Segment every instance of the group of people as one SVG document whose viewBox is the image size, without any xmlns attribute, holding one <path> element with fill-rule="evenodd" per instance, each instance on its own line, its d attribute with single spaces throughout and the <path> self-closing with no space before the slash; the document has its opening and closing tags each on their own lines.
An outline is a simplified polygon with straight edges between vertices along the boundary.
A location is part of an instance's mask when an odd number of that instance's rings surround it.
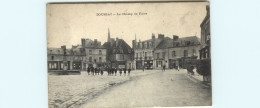
<svg viewBox="0 0 260 108">
<path fill-rule="evenodd" d="M 128 75 L 130 75 L 131 69 L 129 68 L 130 69 L 122 68 L 118 68 L 120 69 L 115 68 L 111 67 L 113 68 L 106 68 L 106 69 L 98 67 L 99 68 L 89 67 L 88 66 L 87 71 L 88 75 L 103 75 L 105 70 L 107 71 L 109 77 L 110 76 L 117 76 L 117 72 L 119 71 L 120 77 L 124 71 L 124 75 L 126 76 L 126 72 L 128 71 Z"/>
<path fill-rule="evenodd" d="M 88 75 L 100 75 L 98 74 L 103 75 L 104 71 L 103 73 L 104 69 L 99 67 L 100 68 L 88 67 L 87 70 Z"/>
<path fill-rule="evenodd" d="M 122 68 L 124 69 L 120 68 L 118 69 L 116 68 L 107 68 L 108 76 L 112 76 L 115 75 L 116 77 L 118 70 L 120 75 L 121 76 L 124 71 L 124 75 L 126 75 L 127 70 L 128 71 L 128 75 L 130 75 L 131 69 L 129 68 L 130 69 Z"/>
</svg>

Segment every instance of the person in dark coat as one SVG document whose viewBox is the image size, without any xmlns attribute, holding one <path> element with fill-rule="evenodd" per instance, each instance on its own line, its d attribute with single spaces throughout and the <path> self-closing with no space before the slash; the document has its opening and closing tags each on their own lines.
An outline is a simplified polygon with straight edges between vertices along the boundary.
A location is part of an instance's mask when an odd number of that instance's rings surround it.
<svg viewBox="0 0 260 108">
<path fill-rule="evenodd" d="M 122 71 L 121 67 L 119 70 L 120 75 L 121 77 Z"/>
<path fill-rule="evenodd" d="M 104 72 L 103 71 L 103 67 L 100 69 L 99 67 L 100 71 L 100 73 L 102 76 Z"/>
<path fill-rule="evenodd" d="M 90 75 L 90 67 L 88 67 L 87 70 L 88 75 Z"/>
<path fill-rule="evenodd" d="M 111 70 L 111 74 L 113 77 L 114 72 L 114 68 L 112 66 Z"/>
<path fill-rule="evenodd" d="M 130 74 L 131 69 L 129 67 L 128 72 L 128 77 Z"/>
<path fill-rule="evenodd" d="M 108 76 L 110 75 L 110 68 L 109 67 L 107 68 Z"/>
<path fill-rule="evenodd" d="M 126 75 L 126 68 L 124 68 L 124 75 Z"/>
<path fill-rule="evenodd" d="M 93 76 L 94 74 L 94 67 L 91 67 L 91 72 Z"/>
<path fill-rule="evenodd" d="M 115 70 L 115 77 L 117 73 L 117 68 L 113 69 Z"/>
<path fill-rule="evenodd" d="M 97 75 L 97 68 L 94 68 L 95 75 Z"/>
</svg>

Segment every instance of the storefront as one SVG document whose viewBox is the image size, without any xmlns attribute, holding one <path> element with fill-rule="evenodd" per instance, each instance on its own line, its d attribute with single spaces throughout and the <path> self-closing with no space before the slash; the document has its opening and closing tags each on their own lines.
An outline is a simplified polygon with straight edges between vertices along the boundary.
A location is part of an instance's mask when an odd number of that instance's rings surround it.
<svg viewBox="0 0 260 108">
<path fill-rule="evenodd" d="M 161 68 L 163 66 L 162 61 L 163 60 L 156 60 L 156 68 Z"/>
<path fill-rule="evenodd" d="M 126 61 L 112 61 L 111 63 L 111 67 L 116 68 L 126 68 Z"/>
<path fill-rule="evenodd" d="M 145 68 L 148 69 L 153 69 L 153 60 L 145 60 L 144 63 Z"/>
<path fill-rule="evenodd" d="M 59 68 L 59 64 L 58 66 L 59 61 L 48 61 L 48 69 L 51 70 L 58 70 Z"/>
<path fill-rule="evenodd" d="M 81 70 L 82 65 L 81 67 L 81 61 L 73 61 L 72 65 L 72 69 L 75 70 Z"/>
<path fill-rule="evenodd" d="M 142 69 L 143 68 L 142 64 L 142 60 L 136 60 L 136 69 Z"/>
</svg>

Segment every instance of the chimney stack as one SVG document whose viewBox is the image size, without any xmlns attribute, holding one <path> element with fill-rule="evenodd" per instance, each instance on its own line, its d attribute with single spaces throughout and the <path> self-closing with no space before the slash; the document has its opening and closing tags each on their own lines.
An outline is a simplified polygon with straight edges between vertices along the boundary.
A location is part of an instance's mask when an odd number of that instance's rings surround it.
<svg viewBox="0 0 260 108">
<path fill-rule="evenodd" d="M 175 35 L 173 35 L 173 40 L 175 41 L 179 39 L 179 36 Z"/>
<path fill-rule="evenodd" d="M 158 34 L 158 39 L 164 39 L 164 34 Z"/>
<path fill-rule="evenodd" d="M 87 46 L 85 46 L 86 44 L 86 39 L 82 38 L 81 41 L 82 46 L 83 48 Z"/>
<path fill-rule="evenodd" d="M 152 34 L 152 40 L 155 40 L 155 36 L 156 35 Z"/>
</svg>

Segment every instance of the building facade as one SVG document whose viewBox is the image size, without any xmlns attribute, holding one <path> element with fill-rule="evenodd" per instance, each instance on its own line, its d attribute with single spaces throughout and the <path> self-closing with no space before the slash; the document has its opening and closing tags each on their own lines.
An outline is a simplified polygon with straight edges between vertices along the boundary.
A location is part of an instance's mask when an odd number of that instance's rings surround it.
<svg viewBox="0 0 260 108">
<path fill-rule="evenodd" d="M 48 63 L 48 70 L 85 70 L 89 67 L 103 67 L 106 62 L 106 50 L 101 44 L 101 42 L 99 42 L 96 40 L 93 41 L 89 39 L 81 39 L 81 45 L 72 46 L 70 49 L 66 49 L 66 46 L 61 46 L 61 48 L 49 48 L 47 49 Z"/>
<path fill-rule="evenodd" d="M 108 41 L 102 45 L 106 48 L 106 50 L 107 64 L 108 67 L 117 68 L 122 68 L 132 69 L 133 67 L 133 52 L 134 52 L 132 48 L 122 39 L 115 38 L 117 39 L 115 40 L 114 38 L 110 38 L 110 32 L 108 32 Z"/>
<path fill-rule="evenodd" d="M 172 46 L 168 48 L 168 54 L 169 62 L 168 67 L 171 69 L 179 67 L 180 68 L 188 68 L 186 67 L 190 64 L 195 64 L 195 63 L 199 58 L 200 42 L 198 37 L 194 36 L 189 36 L 191 37 L 178 38 L 177 36 L 174 40 L 173 38 Z"/>
<path fill-rule="evenodd" d="M 142 68 L 148 69 L 152 69 L 156 68 L 156 62 L 157 62 L 154 56 L 155 52 L 154 52 L 156 47 L 161 43 L 162 43 L 162 41 L 166 39 L 163 34 L 158 34 L 158 38 L 157 39 L 153 33 L 152 35 L 152 39 L 147 40 L 143 41 L 139 40 L 139 43 L 136 39 L 132 41 L 132 46 L 134 50 L 134 68 L 137 69 L 144 69 Z"/>
<path fill-rule="evenodd" d="M 201 28 L 201 47 L 202 47 L 200 51 L 200 59 L 203 59 L 212 58 L 210 57 L 211 53 L 210 55 L 211 50 L 210 45 L 210 37 L 211 39 L 210 32 L 210 13 L 209 6 L 206 6 L 207 13 L 205 17 L 200 26 Z"/>
</svg>

